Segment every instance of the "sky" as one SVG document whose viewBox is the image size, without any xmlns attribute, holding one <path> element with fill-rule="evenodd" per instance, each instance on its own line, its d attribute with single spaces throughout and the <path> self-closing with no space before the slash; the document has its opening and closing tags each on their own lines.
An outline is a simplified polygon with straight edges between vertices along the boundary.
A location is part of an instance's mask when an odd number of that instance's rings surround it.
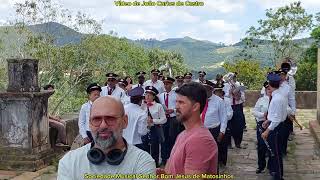
<svg viewBox="0 0 320 180">
<path fill-rule="evenodd" d="M 79 10 L 88 14 L 95 19 L 102 22 L 103 33 L 109 33 L 111 30 L 117 32 L 118 36 L 133 39 L 145 39 L 154 38 L 159 40 L 163 40 L 169 38 L 181 38 L 187 36 L 195 39 L 212 41 L 217 43 L 221 42 L 227 44 L 232 44 L 241 40 L 250 26 L 258 26 L 257 20 L 265 18 L 265 10 L 269 8 L 274 8 L 279 7 L 294 1 L 295 0 L 197 0 L 203 2 L 205 6 L 186 7 L 188 6 L 162 7 L 157 6 L 149 7 L 122 7 L 116 6 L 113 0 L 54 0 L 59 2 L 63 7 L 75 12 Z M 0 0 L 0 24 L 5 22 L 9 19 L 15 18 L 14 4 L 24 0 Z M 308 13 L 313 14 L 320 12 L 320 0 L 302 0 L 302 6 L 306 9 Z M 308 31 L 300 35 L 302 38 L 308 36 Z M 132 2 L 135 0 L 127 0 L 127 2 Z M 171 2 L 179 0 L 168 0 Z M 136 0 L 141 2 L 144 0 Z M 152 1 L 157 2 L 157 0 Z"/>
</svg>

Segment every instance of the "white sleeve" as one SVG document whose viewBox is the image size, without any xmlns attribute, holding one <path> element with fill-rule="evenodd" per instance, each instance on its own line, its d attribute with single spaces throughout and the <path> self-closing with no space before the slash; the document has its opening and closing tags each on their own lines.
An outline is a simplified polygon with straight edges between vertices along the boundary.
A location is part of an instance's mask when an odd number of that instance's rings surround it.
<svg viewBox="0 0 320 180">
<path fill-rule="evenodd" d="M 85 106 L 84 104 L 81 108 L 79 115 L 78 125 L 79 127 L 79 134 L 83 137 L 81 138 L 85 138 L 87 137 L 86 128 L 86 117 Z"/>
<path fill-rule="evenodd" d="M 152 119 L 154 124 L 162 124 L 166 123 L 167 119 L 166 118 L 165 112 L 162 105 L 161 104 L 157 104 L 157 111 L 156 113 L 158 114 L 157 118 Z"/>
<path fill-rule="evenodd" d="M 153 175 L 154 177 L 156 174 L 156 167 L 154 159 L 148 153 L 144 151 L 143 151 L 139 154 L 138 159 L 136 165 L 137 165 L 136 167 L 135 174 Z"/>
<path fill-rule="evenodd" d="M 292 114 L 294 115 L 296 111 L 296 103 L 295 96 L 295 92 L 291 86 L 289 86 L 288 102 L 289 105 L 292 110 L 291 113 Z"/>
<path fill-rule="evenodd" d="M 149 129 L 147 127 L 147 120 L 148 116 L 147 115 L 147 111 L 146 113 L 145 110 L 143 115 L 139 116 L 138 120 L 137 124 L 138 122 L 138 133 L 143 136 L 144 135 L 146 135 L 149 131 Z"/>
<path fill-rule="evenodd" d="M 281 102 L 273 101 L 271 101 L 268 111 L 268 115 L 267 119 L 271 121 L 270 125 L 269 125 L 268 129 L 273 130 L 280 124 L 282 117 L 282 111 Z"/>
<path fill-rule="evenodd" d="M 227 112 L 225 107 L 225 103 L 222 99 L 219 104 L 219 117 L 221 118 L 220 131 L 220 132 L 225 133 L 225 132 L 227 125 L 228 120 L 227 117 Z"/>
<path fill-rule="evenodd" d="M 227 119 L 228 121 L 232 119 L 233 114 L 233 110 L 230 103 L 226 103 L 227 115 Z"/>
<path fill-rule="evenodd" d="M 253 107 L 253 113 L 252 111 L 254 117 L 255 116 L 257 118 L 263 118 L 264 117 L 264 113 L 262 112 L 261 111 L 260 105 L 261 103 L 261 98 L 259 98 L 255 105 L 254 109 Z"/>
<path fill-rule="evenodd" d="M 68 162 L 72 162 L 69 157 L 70 157 L 69 154 L 66 154 L 59 162 L 57 176 L 57 180 L 66 180 L 66 179 L 70 180 L 75 179 L 72 177 L 73 173 L 71 171 L 72 166 L 69 164 L 68 163 Z"/>
</svg>

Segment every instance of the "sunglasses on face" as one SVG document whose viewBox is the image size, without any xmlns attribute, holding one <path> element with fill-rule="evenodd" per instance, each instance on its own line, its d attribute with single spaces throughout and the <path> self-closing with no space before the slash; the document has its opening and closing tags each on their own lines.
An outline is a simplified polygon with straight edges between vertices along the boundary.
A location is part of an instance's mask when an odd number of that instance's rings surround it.
<svg viewBox="0 0 320 180">
<path fill-rule="evenodd" d="M 117 120 L 118 119 L 121 117 L 97 117 L 92 119 L 90 120 L 92 121 L 90 121 L 93 126 L 95 127 L 99 127 L 102 123 L 103 120 L 108 126 L 114 126 L 116 124 Z"/>
</svg>

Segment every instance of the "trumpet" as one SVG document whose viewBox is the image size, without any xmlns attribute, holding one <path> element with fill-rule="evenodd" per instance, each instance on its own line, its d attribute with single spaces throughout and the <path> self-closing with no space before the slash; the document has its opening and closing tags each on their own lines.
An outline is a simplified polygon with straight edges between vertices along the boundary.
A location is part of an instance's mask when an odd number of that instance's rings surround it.
<svg viewBox="0 0 320 180">
<path fill-rule="evenodd" d="M 299 126 L 300 130 L 304 129 L 303 128 L 303 126 L 299 123 L 295 117 L 296 116 L 290 115 L 288 117 L 290 120 L 294 122 Z"/>
</svg>

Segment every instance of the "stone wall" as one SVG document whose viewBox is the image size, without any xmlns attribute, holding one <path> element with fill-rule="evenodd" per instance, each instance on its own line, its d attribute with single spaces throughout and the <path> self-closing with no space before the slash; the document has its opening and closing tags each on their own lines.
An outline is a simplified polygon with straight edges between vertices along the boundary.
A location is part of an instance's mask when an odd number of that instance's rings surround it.
<svg viewBox="0 0 320 180">
<path fill-rule="evenodd" d="M 315 91 L 296 91 L 296 104 L 298 109 L 316 109 L 317 107 L 317 92 Z M 255 104 L 260 96 L 260 91 L 256 90 L 247 90 L 246 93 L 246 99 L 245 106 L 250 107 L 254 107 Z"/>
</svg>

